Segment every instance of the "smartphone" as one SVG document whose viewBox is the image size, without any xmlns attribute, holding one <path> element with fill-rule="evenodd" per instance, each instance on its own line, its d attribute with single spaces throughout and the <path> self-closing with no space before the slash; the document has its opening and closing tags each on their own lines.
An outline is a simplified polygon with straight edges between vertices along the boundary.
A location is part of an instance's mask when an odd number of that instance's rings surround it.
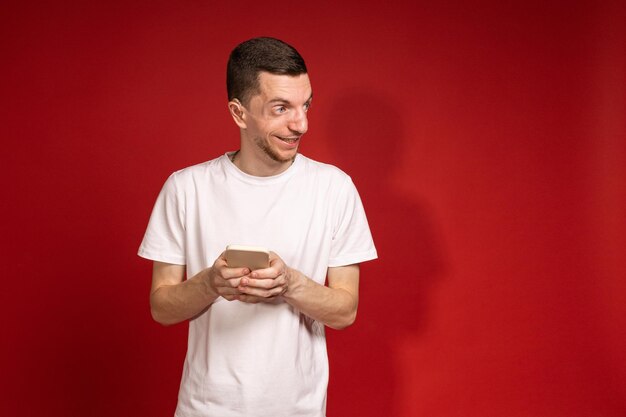
<svg viewBox="0 0 626 417">
<path fill-rule="evenodd" d="M 238 245 L 229 245 L 226 247 L 225 256 L 228 267 L 247 267 L 251 270 L 261 269 L 269 267 L 269 250 L 262 247 Z"/>
</svg>

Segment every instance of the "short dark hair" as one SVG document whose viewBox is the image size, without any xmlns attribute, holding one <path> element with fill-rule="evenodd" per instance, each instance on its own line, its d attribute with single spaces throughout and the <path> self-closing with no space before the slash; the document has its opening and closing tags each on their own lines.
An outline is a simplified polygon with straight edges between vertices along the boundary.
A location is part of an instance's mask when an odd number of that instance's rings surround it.
<svg viewBox="0 0 626 417">
<path fill-rule="evenodd" d="M 227 91 L 229 100 L 237 99 L 245 105 L 254 94 L 259 93 L 259 74 L 263 71 L 273 74 L 294 76 L 308 72 L 304 60 L 295 48 L 280 40 L 268 37 L 258 37 L 246 41 L 240 44 L 231 52 L 227 66 Z"/>
</svg>

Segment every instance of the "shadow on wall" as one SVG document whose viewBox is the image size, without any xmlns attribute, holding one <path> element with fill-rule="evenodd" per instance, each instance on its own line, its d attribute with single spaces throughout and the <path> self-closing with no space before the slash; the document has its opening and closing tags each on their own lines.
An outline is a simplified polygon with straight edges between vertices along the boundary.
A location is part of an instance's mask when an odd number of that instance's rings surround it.
<svg viewBox="0 0 626 417">
<path fill-rule="evenodd" d="M 401 109 L 393 106 L 383 97 L 371 93 L 347 92 L 332 105 L 327 131 L 334 164 L 345 171 L 353 178 L 363 201 L 380 259 L 362 264 L 359 316 L 354 326 L 340 333 L 328 331 L 331 367 L 328 410 L 330 415 L 384 416 L 402 414 L 396 409 L 402 370 L 394 357 L 398 343 L 408 337 L 419 335 L 428 321 L 429 295 L 432 286 L 444 274 L 445 264 L 441 244 L 443 240 L 434 224 L 429 206 L 402 195 L 392 183 L 392 174 L 397 165 L 403 161 L 403 145 L 406 140 L 420 140 L 405 137 Z M 403 181 L 416 181 L 413 177 Z"/>
</svg>

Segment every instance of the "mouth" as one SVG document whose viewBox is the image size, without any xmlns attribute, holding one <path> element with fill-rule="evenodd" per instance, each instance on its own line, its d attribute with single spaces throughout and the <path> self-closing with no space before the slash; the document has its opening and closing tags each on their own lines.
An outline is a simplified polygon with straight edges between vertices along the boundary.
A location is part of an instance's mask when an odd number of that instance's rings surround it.
<svg viewBox="0 0 626 417">
<path fill-rule="evenodd" d="M 292 145 L 296 143 L 300 140 L 300 136 L 290 137 L 284 137 L 276 136 L 278 139 L 288 144 L 290 144 Z"/>
</svg>

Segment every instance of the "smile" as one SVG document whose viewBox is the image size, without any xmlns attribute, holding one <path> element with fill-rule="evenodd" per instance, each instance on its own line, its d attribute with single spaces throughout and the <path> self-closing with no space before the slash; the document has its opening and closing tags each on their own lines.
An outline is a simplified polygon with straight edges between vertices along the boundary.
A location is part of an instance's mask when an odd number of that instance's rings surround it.
<svg viewBox="0 0 626 417">
<path fill-rule="evenodd" d="M 275 136 L 279 139 L 284 142 L 292 144 L 296 142 L 301 138 L 299 137 L 283 137 Z"/>
</svg>

